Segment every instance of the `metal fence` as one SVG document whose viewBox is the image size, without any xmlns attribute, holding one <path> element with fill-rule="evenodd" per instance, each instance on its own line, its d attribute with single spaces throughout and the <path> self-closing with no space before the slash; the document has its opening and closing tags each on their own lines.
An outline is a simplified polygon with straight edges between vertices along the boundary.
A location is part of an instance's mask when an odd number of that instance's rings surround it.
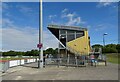
<svg viewBox="0 0 120 82">
<path fill-rule="evenodd" d="M 45 62 L 46 65 L 52 65 L 65 66 L 86 66 L 86 63 L 88 63 L 88 60 L 83 60 L 72 58 L 71 57 L 68 61 L 68 58 L 58 58 L 60 59 L 56 58 L 47 58 Z"/>
<path fill-rule="evenodd" d="M 106 56 L 104 55 L 99 55 L 99 57 L 94 59 L 94 62 L 92 62 L 89 56 L 84 56 L 72 57 L 68 58 L 70 59 L 66 58 L 46 58 L 45 60 L 45 64 L 48 65 L 53 65 L 64 66 L 62 65 L 67 66 L 85 66 L 94 64 L 95 66 L 102 62 L 104 62 L 106 66 Z"/>
<path fill-rule="evenodd" d="M 1 70 L 0 71 L 2 72 L 6 72 L 9 68 L 9 62 L 7 61 L 8 62 L 4 62 L 0 63 L 0 66 Z"/>
</svg>

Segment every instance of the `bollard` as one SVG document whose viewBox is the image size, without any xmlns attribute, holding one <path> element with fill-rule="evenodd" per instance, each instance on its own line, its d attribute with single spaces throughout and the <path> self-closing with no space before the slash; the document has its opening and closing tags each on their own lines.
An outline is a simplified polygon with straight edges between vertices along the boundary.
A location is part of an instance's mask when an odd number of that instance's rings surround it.
<svg viewBox="0 0 120 82">
<path fill-rule="evenodd" d="M 40 61 L 38 59 L 38 68 L 40 68 Z"/>
<path fill-rule="evenodd" d="M 105 66 L 107 66 L 107 62 L 105 60 Z"/>
</svg>

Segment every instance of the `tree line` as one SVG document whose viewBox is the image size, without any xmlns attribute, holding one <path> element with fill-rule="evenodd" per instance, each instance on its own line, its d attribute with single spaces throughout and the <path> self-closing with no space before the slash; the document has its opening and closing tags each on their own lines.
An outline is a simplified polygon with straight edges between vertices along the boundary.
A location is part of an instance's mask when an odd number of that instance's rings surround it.
<svg viewBox="0 0 120 82">
<path fill-rule="evenodd" d="M 96 45 L 92 45 L 92 48 L 95 48 L 96 52 L 97 51 L 100 49 L 98 48 L 102 48 L 102 52 L 105 53 L 120 53 L 120 44 L 109 44 L 105 46 L 98 44 L 94 44 Z M 38 56 L 39 54 L 39 50 L 34 50 L 23 52 L 14 51 L 10 50 L 11 51 L 3 52 L 2 51 L 2 56 Z M 48 54 L 49 55 L 50 53 L 53 57 L 57 57 L 58 52 L 58 48 L 54 49 L 53 48 L 49 48 L 43 51 L 43 55 Z"/>
<path fill-rule="evenodd" d="M 94 47 L 97 52 L 99 49 L 100 48 L 102 48 L 102 53 L 120 53 L 120 44 L 108 44 L 104 46 L 99 44 L 96 44 L 92 46 L 93 49 Z"/>
<path fill-rule="evenodd" d="M 18 57 L 25 56 L 39 56 L 39 50 L 35 49 L 36 50 L 32 49 L 34 50 L 23 52 L 18 51 L 20 52 L 17 51 L 12 51 L 12 50 L 5 52 L 2 53 L 2 56 L 20 56 Z M 45 50 L 43 50 L 43 55 L 47 54 L 51 54 L 52 56 L 56 57 L 58 52 L 58 48 L 54 49 L 53 48 L 49 48 Z"/>
</svg>

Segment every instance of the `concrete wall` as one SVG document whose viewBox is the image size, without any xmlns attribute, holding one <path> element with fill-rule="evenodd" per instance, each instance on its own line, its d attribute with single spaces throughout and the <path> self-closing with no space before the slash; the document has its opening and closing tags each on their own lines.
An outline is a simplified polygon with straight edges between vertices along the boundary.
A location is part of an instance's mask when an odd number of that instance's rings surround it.
<svg viewBox="0 0 120 82">
<path fill-rule="evenodd" d="M 2 69 L 0 71 L 4 71 L 5 72 L 6 71 L 11 67 L 22 65 L 26 64 L 27 63 L 37 62 L 36 59 L 22 59 L 20 60 L 13 60 L 2 62 L 0 62 L 2 65 L 1 64 L 2 68 L 1 66 Z M 38 57 L 37 60 L 39 60 Z M 25 62 L 25 60 L 26 60 L 26 61 Z"/>
</svg>

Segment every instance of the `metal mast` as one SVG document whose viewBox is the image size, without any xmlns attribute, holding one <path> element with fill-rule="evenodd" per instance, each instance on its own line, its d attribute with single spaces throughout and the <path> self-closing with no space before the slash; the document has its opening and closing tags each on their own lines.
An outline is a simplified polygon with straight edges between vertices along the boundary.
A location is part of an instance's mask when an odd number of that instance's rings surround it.
<svg viewBox="0 0 120 82">
<path fill-rule="evenodd" d="M 43 35 L 42 30 L 42 25 L 43 27 L 42 22 L 42 0 L 40 0 L 40 7 L 39 5 L 40 9 L 39 7 L 40 11 L 40 15 L 39 18 L 40 16 L 39 20 L 40 18 L 39 22 L 40 20 L 39 31 L 39 44 L 42 44 L 42 45 L 43 47 L 43 44 L 41 43 L 43 43 L 43 37 L 42 33 Z M 38 66 L 39 68 L 43 68 L 43 48 L 42 46 L 40 49 L 39 47 L 39 62 Z"/>
</svg>

